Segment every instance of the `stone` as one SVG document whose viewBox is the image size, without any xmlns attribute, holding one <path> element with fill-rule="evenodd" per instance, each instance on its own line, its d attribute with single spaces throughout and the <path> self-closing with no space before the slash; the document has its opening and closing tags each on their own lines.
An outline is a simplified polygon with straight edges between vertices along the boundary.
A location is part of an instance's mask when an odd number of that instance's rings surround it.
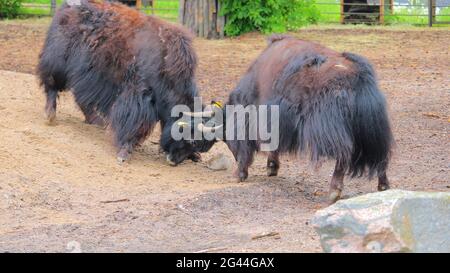
<svg viewBox="0 0 450 273">
<path fill-rule="evenodd" d="M 450 252 L 450 192 L 420 192 L 397 190 L 389 190 L 382 192 L 372 193 L 340 201 L 327 208 L 317 211 L 313 219 L 313 226 L 320 236 L 320 241 L 324 252 Z"/>
<path fill-rule="evenodd" d="M 67 0 L 66 3 L 70 6 L 79 6 L 81 5 L 81 1 L 79 0 Z"/>
<path fill-rule="evenodd" d="M 209 160 L 207 162 L 207 166 L 209 169 L 218 171 L 219 170 L 226 170 L 231 168 L 232 164 L 231 160 L 225 155 L 221 153 L 214 156 Z"/>
</svg>

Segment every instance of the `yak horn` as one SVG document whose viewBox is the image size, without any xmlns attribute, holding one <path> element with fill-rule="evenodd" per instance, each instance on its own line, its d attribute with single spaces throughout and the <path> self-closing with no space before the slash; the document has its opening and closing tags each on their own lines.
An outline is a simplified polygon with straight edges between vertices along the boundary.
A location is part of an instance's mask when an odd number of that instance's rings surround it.
<svg viewBox="0 0 450 273">
<path fill-rule="evenodd" d="M 196 118 L 203 117 L 210 117 L 214 116 L 214 111 L 205 111 L 203 112 L 183 112 L 183 114 L 187 116 Z"/>
<path fill-rule="evenodd" d="M 210 133 L 214 132 L 219 129 L 223 127 L 223 125 L 216 126 L 212 127 L 206 126 L 204 124 L 200 123 L 201 124 L 198 124 L 197 128 L 198 130 L 206 133 Z"/>
</svg>

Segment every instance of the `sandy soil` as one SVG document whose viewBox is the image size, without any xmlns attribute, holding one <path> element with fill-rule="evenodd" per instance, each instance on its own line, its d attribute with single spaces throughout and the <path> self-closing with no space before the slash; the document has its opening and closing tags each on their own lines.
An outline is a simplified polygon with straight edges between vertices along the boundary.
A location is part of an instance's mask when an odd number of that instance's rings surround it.
<svg viewBox="0 0 450 273">
<path fill-rule="evenodd" d="M 321 169 L 314 171 L 304 159 L 283 158 L 279 178 L 265 177 L 265 157 L 259 155 L 251 170 L 248 182 L 237 184 L 230 171 L 211 171 L 202 163 L 187 162 L 175 168 L 167 166 L 157 144 L 158 131 L 135 153 L 130 164 L 118 165 L 109 138 L 101 128 L 86 125 L 70 94 L 61 95 L 58 108 L 58 122 L 56 126 L 46 126 L 43 112 L 44 101 L 42 93 L 33 74 L 48 22 L 44 20 L 0 22 L 0 144 L 0 251 L 48 251 L 65 252 L 79 246 L 82 251 L 145 252 L 191 251 L 248 252 L 262 251 L 281 252 L 321 252 L 319 240 L 310 223 L 315 210 L 327 206 L 326 193 L 333 163 L 325 163 Z M 450 55 L 450 30 L 357 28 L 307 28 L 292 35 L 320 42 L 333 48 L 363 54 L 372 60 L 378 71 L 381 85 L 387 96 L 397 145 L 389 173 L 393 188 L 416 190 L 450 191 Z M 195 44 L 200 58 L 198 81 L 204 98 L 224 100 L 250 62 L 265 46 L 264 36 L 251 34 L 240 38 L 217 41 L 197 40 Z M 346 180 L 346 197 L 376 191 L 376 182 L 363 179 Z M 223 143 L 217 143 L 209 153 L 202 155 L 205 161 L 220 152 L 231 155 Z M 254 240 L 252 237 L 265 232 L 277 232 L 281 235 Z"/>
</svg>

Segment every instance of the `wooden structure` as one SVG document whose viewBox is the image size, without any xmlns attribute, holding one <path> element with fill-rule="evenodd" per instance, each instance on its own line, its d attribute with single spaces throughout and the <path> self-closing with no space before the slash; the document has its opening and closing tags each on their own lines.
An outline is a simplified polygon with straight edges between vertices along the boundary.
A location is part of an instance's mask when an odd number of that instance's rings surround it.
<svg viewBox="0 0 450 273">
<path fill-rule="evenodd" d="M 341 11 L 340 14 L 340 21 L 342 24 L 349 23 L 377 23 L 384 24 L 384 18 L 386 11 L 393 12 L 394 0 L 340 0 Z"/>
<path fill-rule="evenodd" d="M 428 0 L 428 24 L 431 28 L 432 26 L 432 25 L 436 23 L 436 0 Z"/>
<path fill-rule="evenodd" d="M 179 22 L 188 28 L 199 37 L 202 37 L 210 39 L 214 39 L 223 38 L 224 36 L 225 17 L 220 15 L 220 0 L 179 0 L 179 14 L 178 18 Z"/>
<path fill-rule="evenodd" d="M 116 1 L 120 2 L 129 6 L 135 7 L 139 9 L 140 9 L 144 6 L 148 6 L 152 7 L 154 6 L 153 2 L 155 1 L 153 0 L 108 0 L 111 1 Z"/>
</svg>

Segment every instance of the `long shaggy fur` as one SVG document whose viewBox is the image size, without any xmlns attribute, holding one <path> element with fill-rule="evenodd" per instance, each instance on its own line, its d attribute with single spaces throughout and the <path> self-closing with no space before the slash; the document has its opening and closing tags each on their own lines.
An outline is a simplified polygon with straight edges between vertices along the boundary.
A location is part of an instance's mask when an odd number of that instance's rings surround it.
<svg viewBox="0 0 450 273">
<path fill-rule="evenodd" d="M 366 173 L 371 177 L 377 173 L 384 173 L 387 167 L 393 140 L 388 118 L 385 99 L 378 87 L 374 70 L 368 61 L 362 57 L 351 53 L 340 54 L 313 43 L 301 41 L 285 36 L 275 36 L 269 39 L 269 46 L 252 65 L 230 97 L 228 105 L 280 105 L 280 145 L 276 153 L 309 153 L 313 162 L 317 162 L 322 158 L 335 159 L 351 176 L 360 176 Z M 258 150 L 259 144 L 249 140 L 239 141 L 226 141 L 239 162 L 250 165 L 254 154 Z"/>
<path fill-rule="evenodd" d="M 177 104 L 184 104 L 192 108 L 194 97 L 199 95 L 194 80 L 197 58 L 192 46 L 192 36 L 182 28 L 153 17 L 146 16 L 121 4 L 104 2 L 98 2 L 94 0 L 82 0 L 81 5 L 73 6 L 64 3 L 54 16 L 39 62 L 38 75 L 47 95 L 47 115 L 55 114 L 57 92 L 71 89 L 79 106 L 85 115 L 87 122 L 105 120 L 114 134 L 114 141 L 118 148 L 130 150 L 141 142 L 152 130 L 155 124 L 160 120 L 164 127 L 172 125 L 175 119 L 170 117 L 170 109 Z"/>
</svg>

